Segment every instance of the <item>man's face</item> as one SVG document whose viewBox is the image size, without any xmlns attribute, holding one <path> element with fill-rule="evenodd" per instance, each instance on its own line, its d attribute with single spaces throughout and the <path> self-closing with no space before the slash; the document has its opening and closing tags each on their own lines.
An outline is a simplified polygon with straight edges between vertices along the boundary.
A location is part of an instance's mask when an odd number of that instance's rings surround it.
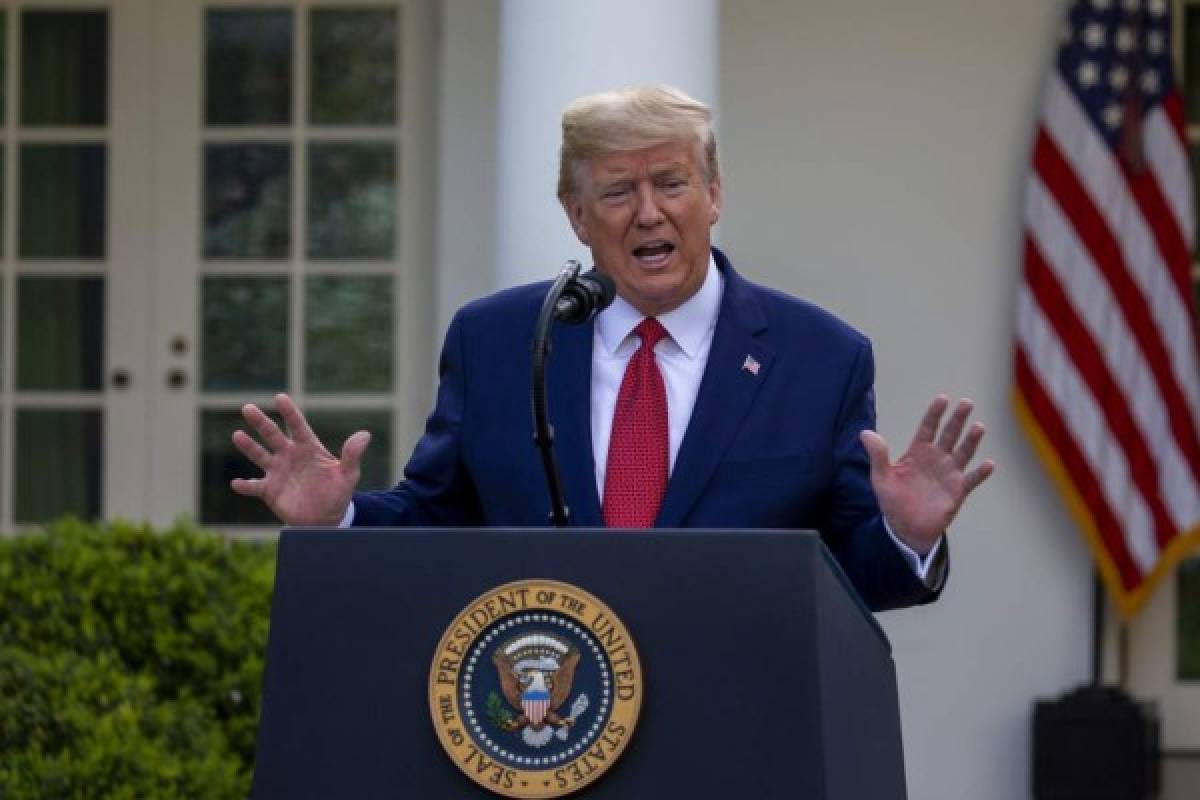
<svg viewBox="0 0 1200 800">
<path fill-rule="evenodd" d="M 719 217 L 721 194 L 719 179 L 708 182 L 697 159 L 699 148 L 692 143 L 669 143 L 637 151 L 599 156 L 590 160 L 581 171 L 575 192 L 563 204 L 579 239 L 590 248 L 596 267 L 614 279 L 618 293 L 642 313 L 651 317 L 675 309 L 698 291 L 704 280 L 710 255 L 710 229 Z"/>
</svg>

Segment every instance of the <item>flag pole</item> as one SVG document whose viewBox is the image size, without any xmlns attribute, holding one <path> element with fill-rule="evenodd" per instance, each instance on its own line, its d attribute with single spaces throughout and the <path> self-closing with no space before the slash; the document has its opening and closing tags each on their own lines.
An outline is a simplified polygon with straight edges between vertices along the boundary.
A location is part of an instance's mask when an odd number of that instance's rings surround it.
<svg viewBox="0 0 1200 800">
<path fill-rule="evenodd" d="M 1103 682 L 1104 631 L 1104 588 L 1099 571 L 1094 568 L 1093 577 L 1093 625 L 1092 648 L 1092 685 L 1099 688 Z"/>
<path fill-rule="evenodd" d="M 1118 631 L 1118 675 L 1117 685 L 1122 689 L 1128 691 L 1129 672 L 1129 624 L 1123 619 L 1119 622 Z"/>
</svg>

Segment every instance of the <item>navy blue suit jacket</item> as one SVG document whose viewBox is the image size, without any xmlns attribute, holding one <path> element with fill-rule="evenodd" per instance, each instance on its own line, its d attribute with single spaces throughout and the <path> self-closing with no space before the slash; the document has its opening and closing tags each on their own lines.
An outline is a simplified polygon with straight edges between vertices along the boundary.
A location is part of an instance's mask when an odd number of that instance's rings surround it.
<svg viewBox="0 0 1200 800">
<path fill-rule="evenodd" d="M 870 607 L 877 610 L 930 601 L 937 596 L 911 570 L 886 532 L 869 479 L 868 461 L 857 434 L 875 425 L 872 351 L 866 338 L 828 313 L 810 304 L 741 279 L 720 251 L 713 252 L 726 282 L 707 366 L 656 523 L 656 527 L 751 528 L 816 528 Z M 507 290 L 469 304 L 456 315 L 448 329 L 440 363 L 440 383 L 435 407 L 398 485 L 386 491 L 355 493 L 355 525 L 548 526 L 549 499 L 539 455 L 532 440 L 530 343 L 547 282 Z M 603 527 L 593 465 L 589 403 L 593 325 L 555 328 L 548 371 L 548 402 L 572 525 Z M 749 355 L 761 365 L 756 375 L 743 368 Z"/>
</svg>

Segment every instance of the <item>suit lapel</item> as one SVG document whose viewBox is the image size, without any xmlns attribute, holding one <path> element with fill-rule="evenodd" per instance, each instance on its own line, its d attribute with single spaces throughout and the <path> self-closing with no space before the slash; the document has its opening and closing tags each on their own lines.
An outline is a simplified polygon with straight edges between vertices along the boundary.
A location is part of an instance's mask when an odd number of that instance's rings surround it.
<svg viewBox="0 0 1200 800">
<path fill-rule="evenodd" d="M 553 335 L 547 382 L 549 413 L 555 436 L 555 453 L 559 463 L 572 526 L 603 527 L 600 504 L 596 488 L 590 418 L 591 369 L 594 324 L 572 326 L 558 325 Z"/>
<path fill-rule="evenodd" d="M 725 277 L 726 285 L 708 359 L 691 418 L 681 444 L 655 527 L 680 527 L 732 442 L 775 358 L 774 351 L 754 337 L 767 327 L 766 318 L 749 288 L 719 251 L 714 250 L 715 258 Z"/>
</svg>

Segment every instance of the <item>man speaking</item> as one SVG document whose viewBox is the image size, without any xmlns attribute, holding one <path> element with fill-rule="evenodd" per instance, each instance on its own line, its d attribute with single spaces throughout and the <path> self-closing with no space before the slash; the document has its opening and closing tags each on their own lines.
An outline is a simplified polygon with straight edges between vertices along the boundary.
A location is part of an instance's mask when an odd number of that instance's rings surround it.
<svg viewBox="0 0 1200 800">
<path fill-rule="evenodd" d="M 948 400 L 940 395 L 930 404 L 907 451 L 894 463 L 875 427 L 871 344 L 860 334 L 814 305 L 747 282 L 709 239 L 721 209 L 721 181 L 710 110 L 673 88 L 653 85 L 578 98 L 564 112 L 558 196 L 577 236 L 617 287 L 617 299 L 591 324 L 555 330 L 547 390 L 572 525 L 595 527 L 815 528 L 872 610 L 930 602 L 940 591 L 946 575 L 946 530 L 964 499 L 994 468 L 990 461 L 968 468 L 984 432 L 979 423 L 966 427 L 972 403 L 960 400 L 943 425 Z M 353 433 L 336 458 L 322 445 L 288 396 L 276 397 L 286 433 L 253 404 L 242 413 L 262 441 L 237 430 L 233 443 L 265 474 L 231 482 L 235 492 L 261 498 L 286 525 L 365 525 L 546 526 L 550 506 L 529 415 L 530 343 L 547 283 L 508 289 L 462 308 L 449 326 L 441 358 L 437 402 L 399 484 L 382 492 L 354 492 L 369 432 Z"/>
</svg>

